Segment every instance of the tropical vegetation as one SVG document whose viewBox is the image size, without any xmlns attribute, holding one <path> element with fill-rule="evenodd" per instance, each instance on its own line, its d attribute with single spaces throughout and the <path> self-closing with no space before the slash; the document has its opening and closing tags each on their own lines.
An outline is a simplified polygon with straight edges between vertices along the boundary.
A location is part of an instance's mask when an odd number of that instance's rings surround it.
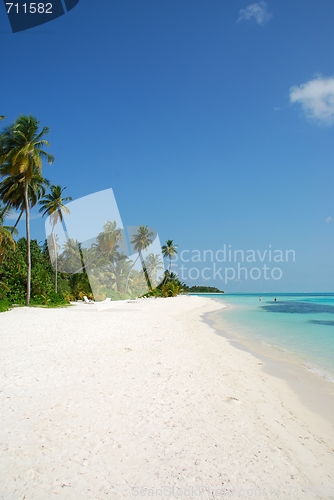
<svg viewBox="0 0 334 500">
<path fill-rule="evenodd" d="M 187 288 L 171 270 L 173 257 L 177 254 L 177 246 L 169 239 L 161 249 L 161 253 L 156 254 L 149 251 L 155 234 L 146 226 L 139 226 L 129 238 L 132 251 L 136 256 L 131 258 L 125 250 L 123 230 L 117 227 L 116 221 L 107 221 L 103 229 L 89 245 L 71 239 L 66 230 L 66 217 L 70 213 L 66 203 L 73 199 L 69 196 L 64 196 L 65 187 L 51 184 L 42 174 L 43 160 L 52 165 L 55 158 L 44 149 L 50 146 L 45 137 L 49 132 L 49 127 L 41 127 L 36 117 L 22 115 L 11 125 L 4 128 L 0 135 L 0 312 L 15 304 L 54 306 L 67 304 L 72 300 L 82 299 L 85 294 L 88 298 L 99 300 L 109 297 L 114 300 L 141 296 L 168 297 L 187 292 Z M 30 229 L 30 209 L 39 205 L 39 212 L 50 219 L 50 235 L 43 245 L 31 240 Z M 17 239 L 17 225 L 25 213 L 26 235 Z M 67 239 L 61 245 L 58 241 L 57 229 L 61 226 Z M 169 265 L 166 271 L 161 256 L 169 259 Z M 15 221 L 13 226 L 6 224 L 9 219 Z M 0 115 L 0 120 L 6 118 Z"/>
<path fill-rule="evenodd" d="M 43 216 L 48 215 L 50 219 L 50 223 L 52 227 L 52 234 L 50 243 L 49 248 L 50 256 L 55 265 L 55 291 L 57 294 L 57 279 L 58 271 L 57 267 L 58 261 L 58 246 L 56 242 L 55 232 L 54 231 L 56 226 L 58 222 L 63 223 L 64 215 L 69 213 L 69 210 L 64 203 L 73 199 L 70 197 L 62 197 L 63 191 L 67 188 L 56 185 L 52 185 L 50 188 L 50 193 L 44 195 L 43 199 L 41 199 L 39 203 L 41 207 L 39 211 L 41 212 Z M 52 259 L 51 255 L 50 249 L 54 255 Z"/>
<path fill-rule="evenodd" d="M 222 291 L 219 289 L 215 287 L 205 286 L 194 286 L 190 287 L 186 287 L 186 291 L 189 293 L 224 293 L 224 291 Z"/>
<path fill-rule="evenodd" d="M 173 244 L 173 240 L 167 240 L 166 243 L 166 245 L 163 245 L 162 248 L 163 256 L 169 258 L 169 271 L 171 271 L 172 262 L 172 258 L 177 254 L 177 245 L 175 245 Z"/>
<path fill-rule="evenodd" d="M 41 175 L 42 171 L 42 160 L 45 159 L 51 164 L 54 160 L 53 156 L 44 151 L 43 146 L 49 146 L 48 142 L 44 137 L 49 131 L 48 127 L 44 127 L 40 132 L 39 127 L 39 123 L 35 117 L 22 115 L 11 126 L 7 127 L 1 135 L 0 146 L 0 175 L 6 179 L 14 177 L 23 184 L 22 197 L 19 204 L 23 206 L 26 214 L 26 237 L 27 261 L 26 305 L 29 305 L 31 293 L 31 260 L 30 237 L 30 214 L 29 187 L 34 174 L 37 173 Z M 17 196 L 13 195 L 13 198 L 8 201 L 9 206 L 15 207 L 18 202 Z"/>
</svg>

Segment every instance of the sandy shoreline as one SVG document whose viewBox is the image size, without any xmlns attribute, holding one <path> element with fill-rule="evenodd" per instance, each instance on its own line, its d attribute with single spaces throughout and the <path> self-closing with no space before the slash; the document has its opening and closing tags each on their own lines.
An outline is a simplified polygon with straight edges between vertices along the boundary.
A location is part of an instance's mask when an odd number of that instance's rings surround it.
<svg viewBox="0 0 334 500">
<path fill-rule="evenodd" d="M 284 381 L 279 381 L 263 371 L 258 359 L 249 353 L 236 349 L 200 318 L 205 314 L 222 306 L 208 298 L 178 297 L 177 298 L 117 303 L 98 311 L 94 305 L 80 305 L 65 309 L 20 308 L 0 315 L 1 358 L 1 476 L 0 499 L 86 499 L 177 498 L 334 498 L 334 466 L 333 427 L 319 417 L 317 429 L 308 427 L 303 416 L 308 412 Z"/>
<path fill-rule="evenodd" d="M 324 377 L 310 370 L 303 359 L 298 356 L 270 345 L 261 343 L 255 340 L 251 339 L 248 335 L 240 336 L 240 332 L 237 334 L 230 325 L 227 325 L 220 311 L 205 314 L 205 319 L 211 327 L 215 329 L 217 333 L 227 339 L 233 347 L 247 351 L 263 362 L 262 371 L 271 376 L 272 383 L 276 385 L 278 381 L 278 390 L 280 387 L 280 380 L 286 381 L 291 389 L 288 394 L 285 385 L 283 388 L 284 396 L 281 397 L 286 401 L 288 396 L 293 400 L 297 397 L 303 405 L 307 407 L 309 411 L 303 413 L 306 418 L 305 423 L 312 428 L 315 433 L 319 432 L 320 426 L 320 434 L 324 433 L 326 440 L 332 449 L 334 449 L 334 383 L 328 380 Z"/>
</svg>

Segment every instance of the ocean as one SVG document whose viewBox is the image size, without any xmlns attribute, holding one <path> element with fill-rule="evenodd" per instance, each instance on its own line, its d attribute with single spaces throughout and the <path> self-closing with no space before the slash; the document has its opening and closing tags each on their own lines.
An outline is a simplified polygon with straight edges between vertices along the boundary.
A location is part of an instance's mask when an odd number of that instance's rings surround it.
<svg viewBox="0 0 334 500">
<path fill-rule="evenodd" d="M 218 295 L 205 294 L 206 297 L 210 297 L 227 305 L 225 309 L 214 314 L 216 325 L 219 318 L 229 338 L 247 346 L 247 342 L 252 341 L 253 352 L 255 345 L 271 347 L 272 352 L 283 353 L 296 358 L 309 370 L 324 378 L 334 384 L 334 293 L 278 294 L 263 294 L 260 302 L 258 294 L 230 294 Z"/>
</svg>

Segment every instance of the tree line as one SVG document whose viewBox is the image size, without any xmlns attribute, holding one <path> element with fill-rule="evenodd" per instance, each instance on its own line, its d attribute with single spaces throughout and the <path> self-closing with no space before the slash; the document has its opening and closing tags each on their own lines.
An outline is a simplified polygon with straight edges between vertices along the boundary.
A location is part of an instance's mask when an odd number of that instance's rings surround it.
<svg viewBox="0 0 334 500">
<path fill-rule="evenodd" d="M 58 244 L 55 228 L 58 223 L 62 223 L 69 211 L 66 204 L 73 199 L 63 193 L 67 188 L 52 184 L 42 175 L 43 160 L 50 164 L 54 163 L 54 157 L 45 150 L 50 146 L 45 137 L 49 132 L 49 127 L 40 128 L 39 121 L 35 117 L 22 115 L 12 124 L 4 128 L 0 134 L 0 298 L 10 303 L 55 305 L 67 303 L 71 300 L 81 299 L 84 295 L 96 300 L 102 300 L 107 296 L 113 299 L 129 298 L 140 295 L 144 289 L 147 295 L 160 296 L 176 296 L 187 288 L 171 270 L 172 258 L 177 254 L 177 246 L 170 239 L 162 247 L 163 257 L 169 258 L 169 269 L 165 271 L 159 255 L 149 254 L 144 258 L 145 250 L 151 245 L 153 234 L 147 226 L 139 226 L 129 242 L 138 254 L 134 262 L 122 252 L 122 232 L 117 226 L 115 221 L 108 221 L 91 246 L 83 248 L 79 242 L 68 237 L 62 247 Z M 49 216 L 51 225 L 51 235 L 42 247 L 35 240 L 31 240 L 30 227 L 30 209 L 39 205 L 39 212 L 44 216 Z M 25 236 L 16 241 L 18 223 L 25 213 Z M 6 220 L 14 211 L 18 216 L 13 226 L 7 225 Z M 136 269 L 136 264 L 139 259 L 141 264 L 140 270 Z"/>
</svg>

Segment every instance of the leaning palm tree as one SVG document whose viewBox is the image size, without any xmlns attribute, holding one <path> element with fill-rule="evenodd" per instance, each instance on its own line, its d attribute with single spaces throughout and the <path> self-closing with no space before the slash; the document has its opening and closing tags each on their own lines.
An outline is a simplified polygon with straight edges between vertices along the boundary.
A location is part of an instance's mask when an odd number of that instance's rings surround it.
<svg viewBox="0 0 334 500">
<path fill-rule="evenodd" d="M 5 177 L 22 174 L 24 178 L 24 204 L 26 216 L 27 259 L 27 288 L 26 303 L 28 306 L 30 302 L 31 284 L 31 262 L 30 239 L 30 222 L 29 187 L 35 169 L 41 174 L 42 170 L 42 159 L 46 159 L 51 164 L 54 160 L 53 156 L 45 152 L 42 148 L 50 144 L 43 138 L 49 131 L 48 126 L 39 131 L 39 123 L 35 117 L 22 115 L 16 120 L 14 124 L 6 129 L 1 136 L 0 161 L 0 174 Z"/>
<path fill-rule="evenodd" d="M 172 259 L 177 253 L 177 249 L 178 245 L 174 245 L 173 242 L 173 240 L 167 240 L 165 245 L 162 246 L 162 250 L 164 258 L 165 257 L 169 257 L 169 271 L 170 273 L 172 263 Z"/>
<path fill-rule="evenodd" d="M 55 291 L 57 294 L 57 271 L 58 273 L 57 264 L 57 246 L 54 230 L 55 227 L 58 222 L 63 223 L 64 215 L 69 213 L 69 209 L 63 204 L 66 202 L 72 200 L 72 197 L 63 197 L 63 192 L 67 187 L 62 188 L 58 185 L 52 185 L 50 188 L 50 193 L 44 196 L 44 197 L 39 203 L 41 207 L 39 211 L 43 215 L 41 216 L 47 215 L 50 217 L 50 221 L 52 228 L 52 237 L 53 247 L 55 254 Z"/>
<path fill-rule="evenodd" d="M 151 253 L 146 257 L 145 262 L 145 267 L 149 276 L 150 276 L 151 283 L 155 286 L 159 283 L 159 280 L 157 280 L 158 271 L 164 269 L 164 266 L 159 254 L 155 254 Z"/>
<path fill-rule="evenodd" d="M 132 237 L 130 242 L 138 253 L 138 255 L 130 269 L 127 279 L 125 289 L 125 293 L 127 293 L 130 274 L 138 259 L 140 257 L 143 268 L 148 286 L 151 290 L 151 285 L 142 255 L 142 251 L 149 247 L 153 240 L 151 238 L 154 233 L 149 231 L 148 226 L 139 226 L 136 233 Z"/>
<path fill-rule="evenodd" d="M 24 187 L 25 180 L 23 174 L 8 176 L 0 183 L 0 197 L 7 206 L 13 208 L 18 211 L 18 217 L 13 227 L 14 230 L 17 226 L 25 210 Z M 30 208 L 33 208 L 41 198 L 45 195 L 46 189 L 50 184 L 48 180 L 44 178 L 35 169 L 28 188 L 28 195 Z"/>
</svg>

